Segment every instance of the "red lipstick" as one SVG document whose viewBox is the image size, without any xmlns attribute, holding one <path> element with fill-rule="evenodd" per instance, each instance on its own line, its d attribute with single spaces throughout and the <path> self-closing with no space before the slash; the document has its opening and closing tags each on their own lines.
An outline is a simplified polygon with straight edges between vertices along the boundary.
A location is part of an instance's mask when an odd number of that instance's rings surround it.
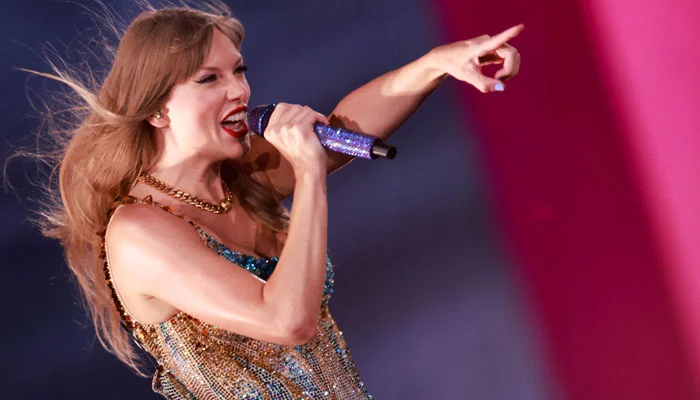
<svg viewBox="0 0 700 400">
<path fill-rule="evenodd" d="M 227 133 L 232 136 L 236 138 L 240 138 L 245 136 L 248 132 L 248 128 L 246 122 L 246 118 L 244 115 L 243 119 L 236 121 L 235 124 L 241 126 L 240 128 L 235 130 L 229 127 L 234 124 L 226 123 L 225 124 L 225 120 L 231 116 L 237 113 L 242 112 L 247 113 L 247 106 L 240 106 L 228 112 L 221 122 L 222 129 Z"/>
</svg>

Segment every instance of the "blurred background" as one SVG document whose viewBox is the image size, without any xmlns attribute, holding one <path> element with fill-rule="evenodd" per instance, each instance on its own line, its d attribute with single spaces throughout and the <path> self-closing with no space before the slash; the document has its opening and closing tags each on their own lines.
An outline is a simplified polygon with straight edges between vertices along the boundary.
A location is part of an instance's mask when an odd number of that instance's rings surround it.
<svg viewBox="0 0 700 400">
<path fill-rule="evenodd" d="M 364 384 L 377 399 L 700 399 L 700 188 L 700 112 L 700 84 L 697 77 L 700 4 L 686 0 L 667 5 L 625 0 L 551 0 L 478 2 L 459 0 L 383 0 L 343 2 L 270 0 L 227 2 L 247 29 L 243 49 L 252 91 L 251 105 L 278 102 L 302 103 L 327 114 L 343 96 L 374 77 L 405 64 L 441 44 L 499 32 L 521 22 L 527 29 L 511 43 L 523 56 L 519 77 L 506 83 L 506 92 L 485 94 L 454 80 L 447 80 L 389 141 L 400 149 L 396 160 L 355 161 L 329 178 L 329 254 L 336 267 L 336 289 L 330 307 L 346 337 Z M 137 377 L 101 348 L 83 311 L 57 244 L 41 237 L 29 221 L 38 192 L 29 184 L 36 166 L 22 160 L 11 162 L 6 174 L 16 188 L 0 198 L 0 278 L 4 329 L 0 332 L 3 399 L 155 399 L 149 380 Z M 6 4 L 0 17 L 0 115 L 3 121 L 2 161 L 19 145 L 30 145 L 41 121 L 31 101 L 50 100 L 58 86 L 14 69 L 18 67 L 49 71 L 40 50 L 49 43 L 63 57 L 91 39 L 95 23 L 82 6 L 98 9 L 93 1 L 28 0 Z M 102 1 L 128 21 L 139 13 L 132 1 Z M 77 58 L 96 66 L 99 60 Z"/>
</svg>

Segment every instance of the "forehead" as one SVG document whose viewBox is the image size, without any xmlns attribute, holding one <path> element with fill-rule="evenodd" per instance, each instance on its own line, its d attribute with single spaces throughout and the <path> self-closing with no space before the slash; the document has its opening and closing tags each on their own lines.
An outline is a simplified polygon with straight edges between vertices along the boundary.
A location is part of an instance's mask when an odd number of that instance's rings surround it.
<svg viewBox="0 0 700 400">
<path fill-rule="evenodd" d="M 223 33 L 219 29 L 214 29 L 211 45 L 207 56 L 202 67 L 212 66 L 224 63 L 236 62 L 241 58 L 241 54 L 232 41 Z"/>
</svg>

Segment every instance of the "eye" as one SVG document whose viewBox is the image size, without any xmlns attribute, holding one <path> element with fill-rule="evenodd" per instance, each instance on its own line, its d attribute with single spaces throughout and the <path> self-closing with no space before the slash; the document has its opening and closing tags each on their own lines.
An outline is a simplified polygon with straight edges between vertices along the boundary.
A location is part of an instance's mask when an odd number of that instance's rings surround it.
<svg viewBox="0 0 700 400">
<path fill-rule="evenodd" d="M 209 75 L 200 80 L 196 81 L 198 83 L 205 83 L 212 82 L 216 79 L 216 75 L 212 74 L 213 75 Z"/>
<path fill-rule="evenodd" d="M 235 69 L 235 73 L 245 73 L 248 69 L 249 68 L 245 65 L 241 65 Z"/>
</svg>

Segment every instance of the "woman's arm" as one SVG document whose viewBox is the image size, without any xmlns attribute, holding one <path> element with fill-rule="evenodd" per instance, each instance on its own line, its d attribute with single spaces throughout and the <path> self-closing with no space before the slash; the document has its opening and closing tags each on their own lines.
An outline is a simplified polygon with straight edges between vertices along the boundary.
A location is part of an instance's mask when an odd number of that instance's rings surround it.
<svg viewBox="0 0 700 400">
<path fill-rule="evenodd" d="M 515 37 L 524 29 L 524 25 L 517 25 L 493 37 L 486 35 L 437 47 L 409 64 L 384 74 L 350 93 L 340 101 L 329 117 L 331 125 L 364 132 L 383 139 L 387 138 L 410 117 L 435 88 L 446 78 L 450 76 L 474 86 L 483 93 L 504 90 L 503 82 L 517 75 L 520 62 L 520 57 L 516 49 L 505 42 Z M 290 195 L 294 188 L 294 177 L 290 167 L 283 159 L 271 153 L 272 167 L 265 171 L 275 190 L 283 197 Z M 331 173 L 351 161 L 353 157 L 328 150 L 327 172 Z M 481 73 L 481 67 L 491 63 L 504 64 L 502 69 L 497 72 L 493 78 L 485 76 Z"/>
<path fill-rule="evenodd" d="M 449 76 L 471 84 L 484 93 L 505 89 L 502 82 L 514 76 L 519 65 L 519 56 L 516 50 L 505 43 L 519 34 L 525 26 L 517 25 L 492 38 L 487 35 L 434 48 L 425 55 L 402 67 L 387 73 L 373 80 L 352 92 L 340 101 L 329 118 L 332 125 L 368 133 L 386 140 L 396 129 L 406 121 L 441 82 Z M 334 152 L 329 152 L 328 172 L 331 173 L 351 161 L 352 157 Z M 504 63 L 504 68 L 497 72 L 494 78 L 487 77 L 481 74 L 481 66 L 492 63 Z"/>
<path fill-rule="evenodd" d="M 230 262 L 203 245 L 200 235 L 188 222 L 149 205 L 136 204 L 120 207 L 114 214 L 106 232 L 106 245 L 112 275 L 123 301 L 139 297 L 156 299 L 212 325 L 257 339 L 285 345 L 293 345 L 305 343 L 316 334 L 325 276 L 327 240 L 327 216 L 325 174 L 321 167 L 319 172 L 300 175 L 292 208 L 288 238 L 274 272 L 266 283 L 243 268 L 233 266 Z"/>
<path fill-rule="evenodd" d="M 283 331 L 293 332 L 292 337 L 297 337 L 305 341 L 315 334 L 321 304 L 326 273 L 327 225 L 326 172 L 321 169 L 317 171 L 297 175 L 297 182 L 294 193 L 295 198 L 291 208 L 290 223 L 287 239 L 274 272 L 267 282 L 263 294 L 264 301 L 276 305 L 277 320 Z"/>
</svg>

